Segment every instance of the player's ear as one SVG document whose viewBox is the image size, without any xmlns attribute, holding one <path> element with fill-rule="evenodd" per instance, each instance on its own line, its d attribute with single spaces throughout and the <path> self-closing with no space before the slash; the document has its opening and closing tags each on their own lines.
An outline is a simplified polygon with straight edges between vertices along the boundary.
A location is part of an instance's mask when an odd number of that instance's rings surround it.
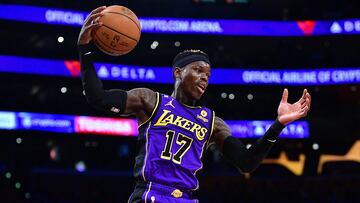
<svg viewBox="0 0 360 203">
<path fill-rule="evenodd" d="M 174 71 L 173 75 L 174 73 L 174 78 L 177 79 L 179 79 L 177 78 L 181 79 L 181 69 L 179 67 L 175 67 Z"/>
</svg>

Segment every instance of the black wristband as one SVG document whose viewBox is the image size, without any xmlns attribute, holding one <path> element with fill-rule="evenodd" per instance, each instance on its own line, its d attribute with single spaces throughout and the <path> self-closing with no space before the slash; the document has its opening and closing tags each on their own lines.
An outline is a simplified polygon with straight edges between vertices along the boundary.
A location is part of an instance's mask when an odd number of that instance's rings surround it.
<svg viewBox="0 0 360 203">
<path fill-rule="evenodd" d="M 119 89 L 115 89 L 113 90 L 108 90 L 104 91 L 103 98 L 102 96 L 101 102 L 97 103 L 98 107 L 99 107 L 108 111 L 109 112 L 122 115 L 125 111 L 127 100 L 127 92 L 123 90 Z"/>
<path fill-rule="evenodd" d="M 86 53 L 91 52 L 95 50 L 94 48 L 94 44 L 90 42 L 91 43 L 86 44 L 78 45 L 79 54 L 84 55 Z"/>
<path fill-rule="evenodd" d="M 280 133 L 285 127 L 285 125 L 281 124 L 278 119 L 276 119 L 272 126 L 272 128 L 276 131 L 274 132 Z"/>
<path fill-rule="evenodd" d="M 277 118 L 274 123 L 271 126 L 266 132 L 264 136 L 264 138 L 271 142 L 276 141 L 276 140 L 281 132 L 285 127 L 285 125 L 281 124 L 278 120 Z"/>
</svg>

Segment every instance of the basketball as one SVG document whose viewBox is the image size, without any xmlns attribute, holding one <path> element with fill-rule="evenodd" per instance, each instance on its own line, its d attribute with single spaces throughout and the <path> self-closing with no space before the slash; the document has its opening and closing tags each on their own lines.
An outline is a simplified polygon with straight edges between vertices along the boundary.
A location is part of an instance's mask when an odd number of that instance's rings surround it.
<svg viewBox="0 0 360 203">
<path fill-rule="evenodd" d="M 123 6 L 116 5 L 112 5 L 103 10 L 104 15 L 99 18 L 99 21 L 103 23 L 102 26 L 96 29 L 92 33 L 92 37 L 97 47 L 103 52 L 109 55 L 116 56 L 123 55 L 128 53 L 134 49 L 138 42 L 140 38 L 141 32 L 140 24 L 138 19 L 134 12 L 127 8 Z"/>
</svg>

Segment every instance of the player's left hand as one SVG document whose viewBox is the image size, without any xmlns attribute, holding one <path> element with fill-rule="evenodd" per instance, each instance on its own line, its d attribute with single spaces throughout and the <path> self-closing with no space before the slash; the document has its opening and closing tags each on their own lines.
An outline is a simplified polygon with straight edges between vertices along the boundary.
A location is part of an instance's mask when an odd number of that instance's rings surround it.
<svg viewBox="0 0 360 203">
<path fill-rule="evenodd" d="M 285 125 L 296 120 L 300 118 L 305 117 L 310 109 L 311 101 L 311 97 L 307 90 L 308 89 L 304 89 L 302 97 L 295 103 L 291 104 L 287 102 L 288 98 L 288 91 L 289 90 L 285 89 L 284 90 L 281 101 L 278 108 L 278 119 L 281 124 Z"/>
</svg>

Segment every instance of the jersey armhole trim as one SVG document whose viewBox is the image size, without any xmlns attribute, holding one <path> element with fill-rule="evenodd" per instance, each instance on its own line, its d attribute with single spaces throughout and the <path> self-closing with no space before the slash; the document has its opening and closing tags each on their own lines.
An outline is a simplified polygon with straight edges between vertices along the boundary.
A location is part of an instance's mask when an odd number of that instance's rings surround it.
<svg viewBox="0 0 360 203">
<path fill-rule="evenodd" d="M 156 92 L 156 103 L 154 108 L 149 118 L 144 122 L 138 125 L 138 129 L 142 126 L 146 124 L 150 121 L 157 110 L 159 106 L 160 100 L 160 96 L 158 92 Z"/>
<path fill-rule="evenodd" d="M 216 118 L 215 113 L 215 111 L 212 111 L 212 117 L 211 128 L 207 143 L 206 148 L 207 149 L 209 145 L 213 135 L 214 128 L 215 116 Z"/>
</svg>

